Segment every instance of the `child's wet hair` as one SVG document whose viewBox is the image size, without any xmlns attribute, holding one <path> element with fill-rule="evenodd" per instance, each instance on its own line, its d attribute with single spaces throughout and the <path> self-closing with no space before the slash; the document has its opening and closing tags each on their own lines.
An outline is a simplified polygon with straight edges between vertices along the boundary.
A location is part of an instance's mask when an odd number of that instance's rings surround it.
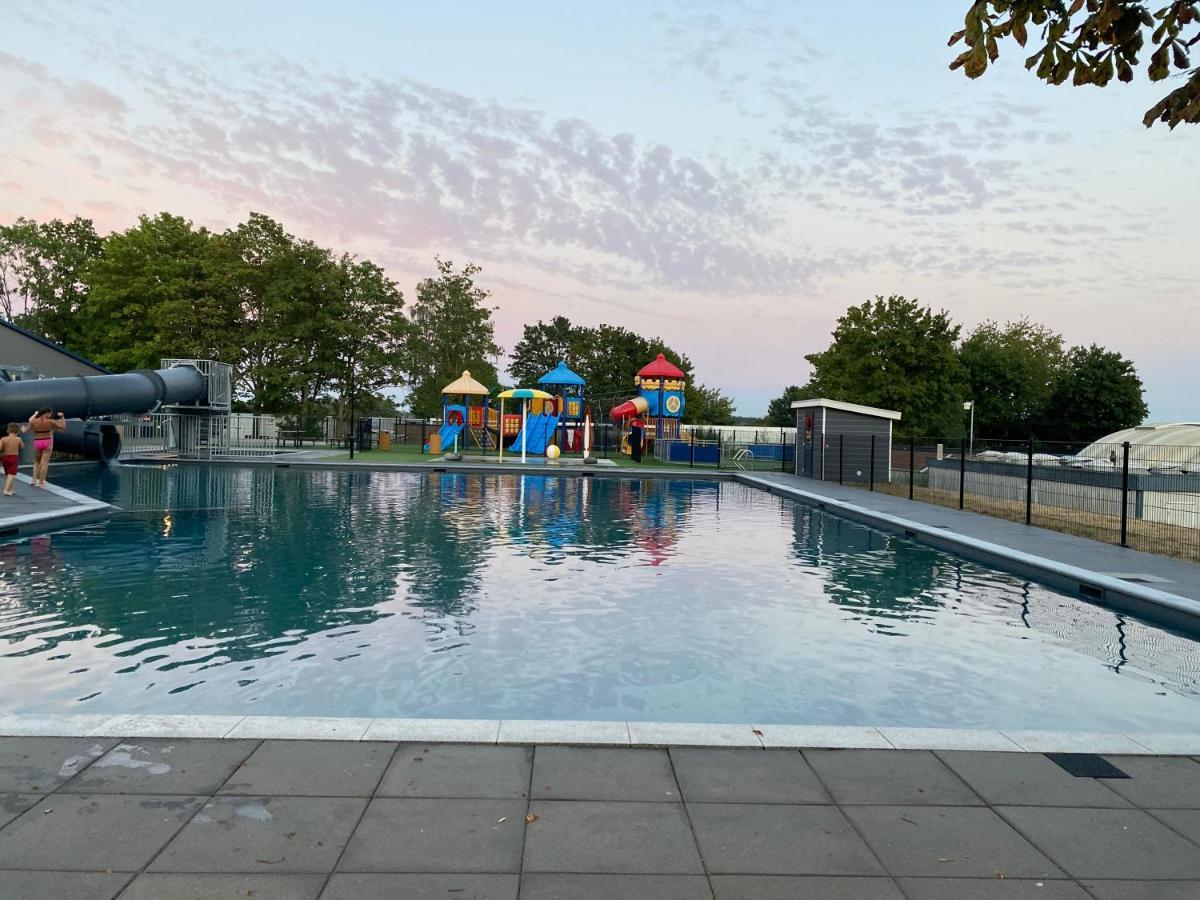
<svg viewBox="0 0 1200 900">
<path fill-rule="evenodd" d="M 7 433 L 11 435 L 20 433 L 22 427 L 19 423 L 9 422 L 7 428 Z"/>
</svg>

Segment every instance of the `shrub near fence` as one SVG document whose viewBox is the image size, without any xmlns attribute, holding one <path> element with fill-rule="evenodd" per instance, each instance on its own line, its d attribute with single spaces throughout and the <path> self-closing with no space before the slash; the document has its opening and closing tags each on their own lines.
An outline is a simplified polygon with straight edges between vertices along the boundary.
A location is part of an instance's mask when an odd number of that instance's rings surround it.
<svg viewBox="0 0 1200 900">
<path fill-rule="evenodd" d="M 870 434 L 827 434 L 825 446 L 825 479 L 930 503 L 963 509 L 1200 563 L 1200 448 L 1188 446 L 1092 445 L 1085 447 L 1056 442 L 975 440 L 973 444 L 957 439 L 901 439 L 892 445 L 890 472 L 869 472 Z"/>
</svg>

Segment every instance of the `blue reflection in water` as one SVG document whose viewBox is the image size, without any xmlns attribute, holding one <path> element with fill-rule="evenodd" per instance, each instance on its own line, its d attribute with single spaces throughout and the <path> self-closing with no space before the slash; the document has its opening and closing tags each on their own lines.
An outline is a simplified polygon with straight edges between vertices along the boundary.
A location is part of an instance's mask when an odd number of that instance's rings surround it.
<svg viewBox="0 0 1200 900">
<path fill-rule="evenodd" d="M 362 472 L 189 465 L 62 470 L 59 483 L 119 505 L 123 512 L 98 525 L 0 547 L 0 710 L 24 712 L 123 712 L 611 719 L 1171 731 L 1199 731 L 1196 643 L 1186 638 L 942 552 L 731 483 Z"/>
</svg>

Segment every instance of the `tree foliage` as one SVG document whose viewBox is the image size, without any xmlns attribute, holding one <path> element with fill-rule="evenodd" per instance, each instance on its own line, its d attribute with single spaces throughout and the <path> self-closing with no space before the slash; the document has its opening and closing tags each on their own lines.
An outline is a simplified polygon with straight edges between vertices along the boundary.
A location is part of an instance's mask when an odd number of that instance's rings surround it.
<svg viewBox="0 0 1200 900">
<path fill-rule="evenodd" d="M 1142 383 L 1132 362 L 1119 353 L 1094 345 L 1074 347 L 1069 353 L 1048 401 L 1046 410 L 1047 432 L 1057 439 L 1077 443 L 1092 442 L 1112 432 L 1141 424 L 1148 412 Z"/>
<path fill-rule="evenodd" d="M 87 265 L 102 252 L 102 241 L 95 231 L 91 220 L 78 217 L 70 221 L 55 219 L 41 224 L 21 217 L 10 225 L 0 227 L 0 272 L 3 310 L 7 318 L 71 349 L 79 349 L 82 335 L 78 315 L 87 296 L 87 283 L 83 273 Z"/>
<path fill-rule="evenodd" d="M 472 263 L 456 272 L 452 261 L 438 258 L 436 262 L 439 275 L 418 283 L 415 302 L 409 308 L 407 345 L 403 367 L 411 391 L 409 404 L 414 414 L 427 417 L 441 415 L 441 389 L 467 369 L 475 379 L 486 385 L 496 384 L 497 378 L 495 361 L 502 350 L 496 343 L 492 316 L 494 308 L 488 305 L 489 292 L 475 285 L 474 277 L 482 270 Z"/>
<path fill-rule="evenodd" d="M 734 400 L 722 392 L 719 388 L 709 387 L 703 384 L 688 382 L 685 392 L 685 417 L 688 423 L 700 425 L 732 425 L 734 420 Z"/>
<path fill-rule="evenodd" d="M 974 400 L 976 433 L 999 439 L 1027 439 L 1049 424 L 1045 420 L 1045 413 L 1052 391 L 1067 359 L 1062 336 L 1042 325 L 1024 319 L 1002 325 L 991 321 L 982 323 L 961 343 L 960 354 L 966 381 L 968 398 Z"/>
<path fill-rule="evenodd" d="M 1010 37 L 1025 48 L 1032 28 L 1040 30 L 1040 44 L 1025 61 L 1025 66 L 1048 84 L 1060 85 L 1070 79 L 1074 85 L 1106 86 L 1114 76 L 1122 82 L 1131 82 L 1149 37 L 1150 52 L 1147 73 L 1150 81 L 1159 82 L 1174 73 L 1182 73 L 1187 79 L 1147 111 L 1142 121 L 1148 127 L 1160 120 L 1173 129 L 1178 123 L 1200 123 L 1200 67 L 1193 67 L 1188 52 L 1200 39 L 1200 5 L 1192 0 L 1160 0 L 1153 13 L 1146 3 L 1128 0 L 1032 0 L 974 0 L 965 15 L 964 28 L 951 35 L 950 46 L 962 42 L 966 48 L 949 64 L 952 70 L 961 68 L 969 78 L 978 78 L 999 55 L 999 41 Z"/>
<path fill-rule="evenodd" d="M 791 385 L 786 387 L 781 395 L 771 400 L 768 405 L 767 413 L 763 420 L 763 424 L 778 427 L 792 427 L 796 424 L 795 413 L 791 407 L 791 403 L 796 400 L 813 398 L 817 396 L 812 386 L 803 386 Z"/>
<path fill-rule="evenodd" d="M 814 369 L 806 394 L 902 411 L 903 418 L 896 426 L 897 435 L 955 434 L 959 432 L 964 385 L 956 344 L 961 329 L 952 323 L 946 310 L 935 312 L 915 300 L 893 295 L 885 299 L 881 296 L 849 309 L 838 320 L 829 349 L 805 356 Z"/>
<path fill-rule="evenodd" d="M 522 337 L 514 348 L 508 370 L 519 385 L 533 386 L 541 376 L 563 360 L 586 381 L 586 392 L 589 397 L 604 403 L 628 398 L 634 391 L 633 379 L 637 372 L 661 353 L 683 370 L 689 384 L 685 407 L 685 421 L 694 422 L 692 405 L 695 389 L 691 388 L 693 367 L 689 358 L 673 349 L 658 337 L 645 337 L 625 328 L 606 324 L 595 326 L 577 326 L 561 315 L 547 321 L 524 326 Z M 715 407 L 705 407 L 708 400 L 717 397 L 711 393 L 700 401 L 699 412 L 726 415 Z M 607 410 L 594 410 L 596 416 Z"/>
</svg>

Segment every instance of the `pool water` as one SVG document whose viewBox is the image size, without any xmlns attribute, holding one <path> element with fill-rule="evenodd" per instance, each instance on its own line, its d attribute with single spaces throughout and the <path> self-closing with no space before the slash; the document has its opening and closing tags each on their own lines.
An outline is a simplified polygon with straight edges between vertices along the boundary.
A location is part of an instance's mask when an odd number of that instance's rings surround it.
<svg viewBox="0 0 1200 900">
<path fill-rule="evenodd" d="M 107 522 L 0 546 L 0 711 L 30 713 L 159 713 L 585 719 L 1159 731 L 1200 731 L 1200 658 L 1194 641 L 994 569 L 731 482 L 502 476 L 183 465 L 61 468 L 56 482 L 124 508 Z"/>
</svg>

